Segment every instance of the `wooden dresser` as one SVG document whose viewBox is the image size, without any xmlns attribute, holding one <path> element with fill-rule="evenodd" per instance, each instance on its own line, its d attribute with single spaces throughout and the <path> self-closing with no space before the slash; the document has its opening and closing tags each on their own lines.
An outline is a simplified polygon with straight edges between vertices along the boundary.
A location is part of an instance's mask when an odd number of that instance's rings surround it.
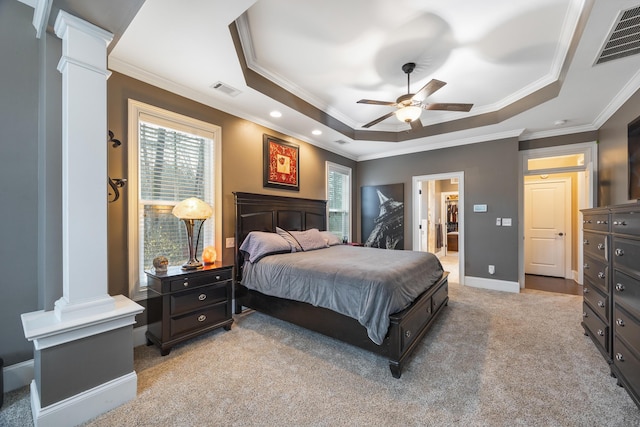
<svg viewBox="0 0 640 427">
<path fill-rule="evenodd" d="M 618 384 L 625 388 L 636 404 L 640 407 L 640 203 L 583 210 L 584 250 L 584 307 L 582 324 L 586 334 L 590 336 L 605 358 L 611 365 L 611 372 L 618 380 Z"/>
<path fill-rule="evenodd" d="M 220 327 L 230 330 L 232 322 L 232 278 L 233 266 L 221 266 L 216 264 L 197 270 L 186 271 L 178 267 L 170 267 L 166 273 L 147 272 L 149 293 L 147 313 L 148 317 L 147 343 L 159 346 L 163 356 L 169 354 L 171 347 L 180 342 Z"/>
</svg>

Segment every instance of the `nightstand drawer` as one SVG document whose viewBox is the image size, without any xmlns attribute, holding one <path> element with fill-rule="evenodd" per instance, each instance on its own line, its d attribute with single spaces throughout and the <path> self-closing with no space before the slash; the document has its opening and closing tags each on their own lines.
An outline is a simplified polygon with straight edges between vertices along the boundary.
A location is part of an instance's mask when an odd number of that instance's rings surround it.
<svg viewBox="0 0 640 427">
<path fill-rule="evenodd" d="M 170 281 L 170 292 L 174 292 L 196 287 L 214 283 L 219 281 L 230 280 L 232 275 L 232 271 L 229 269 L 215 272 L 215 275 L 207 274 L 198 274 L 198 272 L 179 278 L 180 279 Z"/>
<path fill-rule="evenodd" d="M 176 336 L 190 331 L 199 330 L 224 321 L 230 318 L 230 313 L 228 313 L 228 304 L 224 302 L 184 315 L 172 317 L 170 320 L 170 333 L 172 338 Z"/>
<path fill-rule="evenodd" d="M 173 316 L 218 302 L 227 300 L 228 296 L 228 286 L 225 284 L 210 286 L 170 295 L 170 314 Z"/>
</svg>

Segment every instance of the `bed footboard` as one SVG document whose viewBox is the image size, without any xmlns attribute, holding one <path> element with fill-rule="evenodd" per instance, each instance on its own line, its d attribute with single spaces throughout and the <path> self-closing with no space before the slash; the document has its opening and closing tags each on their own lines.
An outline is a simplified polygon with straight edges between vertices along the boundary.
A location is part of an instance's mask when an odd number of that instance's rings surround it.
<svg viewBox="0 0 640 427">
<path fill-rule="evenodd" d="M 270 296 L 248 289 L 240 284 L 236 284 L 236 313 L 243 306 L 308 329 L 387 357 L 389 361 L 389 367 L 394 378 L 400 378 L 405 363 L 448 303 L 448 272 L 445 272 L 438 282 L 422 294 L 406 309 L 390 316 L 390 326 L 386 337 L 381 345 L 377 345 L 370 340 L 364 327 L 354 319 L 321 307 L 315 307 L 310 304 Z"/>
</svg>

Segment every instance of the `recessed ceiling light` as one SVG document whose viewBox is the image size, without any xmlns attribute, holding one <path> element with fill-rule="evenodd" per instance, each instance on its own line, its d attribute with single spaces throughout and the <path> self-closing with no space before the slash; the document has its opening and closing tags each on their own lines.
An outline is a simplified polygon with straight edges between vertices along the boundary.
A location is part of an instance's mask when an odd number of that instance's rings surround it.
<svg viewBox="0 0 640 427">
<path fill-rule="evenodd" d="M 270 113 L 270 116 L 276 118 L 280 118 L 282 115 L 282 113 L 276 110 L 275 110 Z"/>
<path fill-rule="evenodd" d="M 312 131 L 312 134 L 317 136 L 322 134 L 322 131 L 321 131 L 317 129 L 316 129 Z"/>
</svg>

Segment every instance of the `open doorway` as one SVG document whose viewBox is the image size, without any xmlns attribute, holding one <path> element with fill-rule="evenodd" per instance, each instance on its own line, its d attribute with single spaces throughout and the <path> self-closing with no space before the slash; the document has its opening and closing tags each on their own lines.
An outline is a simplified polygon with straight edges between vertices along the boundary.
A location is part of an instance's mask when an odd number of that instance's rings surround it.
<svg viewBox="0 0 640 427">
<path fill-rule="evenodd" d="M 521 210 L 519 231 L 521 238 L 519 261 L 520 281 L 520 288 L 532 287 L 536 289 L 549 286 L 548 290 L 553 292 L 574 293 L 569 290 L 582 284 L 582 218 L 581 209 L 592 207 L 595 199 L 595 174 L 597 154 L 595 143 L 586 143 L 532 150 L 522 152 Z"/>
<path fill-rule="evenodd" d="M 428 175 L 413 177 L 413 184 L 412 193 L 414 202 L 413 217 L 413 250 L 431 252 L 437 255 L 446 271 L 450 272 L 449 281 L 464 284 L 464 212 L 463 208 L 464 188 L 464 172 L 453 172 L 451 173 Z"/>
</svg>

